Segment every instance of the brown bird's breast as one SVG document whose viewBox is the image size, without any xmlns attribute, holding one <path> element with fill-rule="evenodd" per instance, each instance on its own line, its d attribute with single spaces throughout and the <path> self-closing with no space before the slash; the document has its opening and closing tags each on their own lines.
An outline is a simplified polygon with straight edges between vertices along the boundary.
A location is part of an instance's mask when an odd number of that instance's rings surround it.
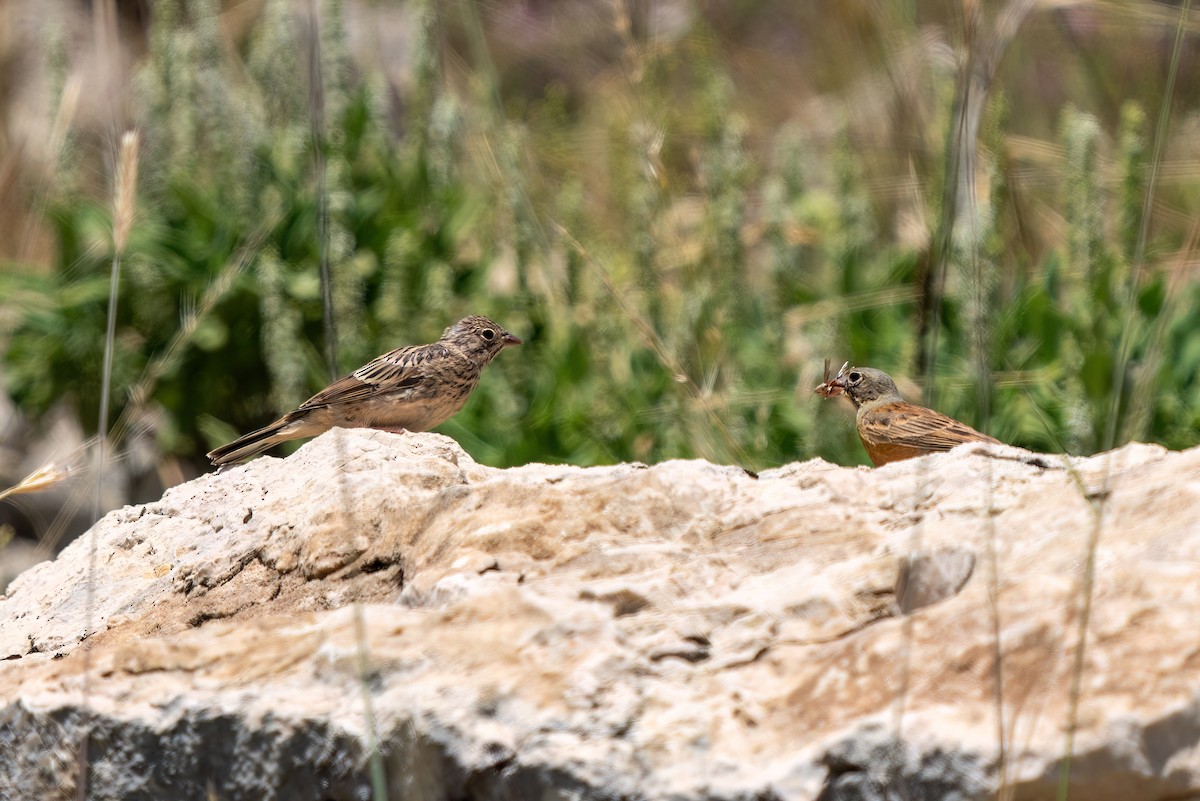
<svg viewBox="0 0 1200 801">
<path fill-rule="evenodd" d="M 954 419 L 933 410 L 898 400 L 887 400 L 877 405 L 861 408 L 857 421 L 858 432 L 871 460 L 876 466 L 937 452 L 944 452 L 966 442 L 981 442 L 998 443 L 998 441 Z"/>
<path fill-rule="evenodd" d="M 932 449 L 915 447 L 884 442 L 872 442 L 859 434 L 869 457 L 875 466 L 880 466 L 897 461 L 914 458 L 939 451 Z"/>
<path fill-rule="evenodd" d="M 361 405 L 351 413 L 358 419 L 353 423 L 360 427 L 391 428 L 403 428 L 410 431 L 427 431 L 436 427 L 459 411 L 467 400 L 475 382 L 442 381 L 437 377 L 430 377 L 423 385 L 407 391 L 383 392 Z"/>
</svg>

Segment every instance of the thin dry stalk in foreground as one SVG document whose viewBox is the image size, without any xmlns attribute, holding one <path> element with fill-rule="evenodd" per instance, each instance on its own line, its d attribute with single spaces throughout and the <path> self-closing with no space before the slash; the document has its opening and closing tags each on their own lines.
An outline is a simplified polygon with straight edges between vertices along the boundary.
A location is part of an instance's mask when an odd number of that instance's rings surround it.
<svg viewBox="0 0 1200 801">
<path fill-rule="evenodd" d="M 120 254 L 124 252 L 133 223 L 136 197 L 136 187 L 139 158 L 140 140 L 136 131 L 128 131 L 122 136 L 113 202 L 113 232 L 115 253 Z"/>
<path fill-rule="evenodd" d="M 67 478 L 71 472 L 71 467 L 59 465 L 54 462 L 49 462 L 32 472 L 15 485 L 0 491 L 0 501 L 12 496 L 39 492 L 52 488 Z"/>
<path fill-rule="evenodd" d="M 101 507 L 101 479 L 107 459 L 107 437 L 117 306 L 119 291 L 121 258 L 131 229 L 134 216 L 139 149 L 137 132 L 128 130 L 123 136 L 117 166 L 113 206 L 113 236 L 114 248 L 110 281 L 99 417 L 97 435 L 94 517 L 99 519 Z M 91 734 L 90 710 L 91 654 L 90 643 L 85 643 L 83 651 L 83 666 L 82 707 L 84 723 L 81 729 L 76 797 L 81 801 L 87 797 L 89 770 L 88 747 Z M 95 576 L 97 557 L 96 531 L 94 526 L 89 532 L 89 552 L 86 591 L 85 639 L 93 632 L 93 614 L 95 598 Z"/>
<path fill-rule="evenodd" d="M 1078 640 L 1072 672 L 1068 711 L 1058 794 L 1064 800 L 1069 796 L 1071 769 L 1083 692 L 1090 622 L 1094 597 L 1097 567 L 1097 553 L 1105 518 L 1105 506 L 1111 492 L 1112 456 L 1110 452 L 1106 457 L 1099 492 L 1090 492 L 1081 486 L 1081 495 L 1092 505 L 1093 519 L 1085 553 L 1084 570 L 1080 585 L 1080 603 L 1078 615 Z M 1174 44 L 1155 136 L 1149 181 L 1146 188 L 1135 251 L 1128 281 L 1128 299 L 1131 308 L 1139 287 L 1160 165 L 1163 157 L 1171 105 L 1181 54 L 1185 26 L 1190 16 L 1191 0 L 1184 0 L 1176 27 Z M 1103 445 L 1106 450 L 1115 446 L 1118 429 L 1118 415 L 1125 382 L 1125 372 L 1132 353 L 1132 325 L 1126 325 L 1123 330 L 1118 349 L 1111 396 L 1111 404 Z"/>
</svg>

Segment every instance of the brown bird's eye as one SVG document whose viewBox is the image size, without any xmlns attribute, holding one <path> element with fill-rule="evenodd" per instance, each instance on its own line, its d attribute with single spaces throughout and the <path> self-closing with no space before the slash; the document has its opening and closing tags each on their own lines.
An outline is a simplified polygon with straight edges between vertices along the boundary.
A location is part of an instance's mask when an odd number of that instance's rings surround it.
<svg viewBox="0 0 1200 801">
<path fill-rule="evenodd" d="M 848 377 L 851 383 L 855 383 L 859 382 L 862 378 L 862 374 L 856 371 L 850 373 Z"/>
<path fill-rule="evenodd" d="M 481 336 L 487 341 L 493 341 L 495 337 L 495 332 L 489 329 L 485 329 L 481 331 Z"/>
</svg>

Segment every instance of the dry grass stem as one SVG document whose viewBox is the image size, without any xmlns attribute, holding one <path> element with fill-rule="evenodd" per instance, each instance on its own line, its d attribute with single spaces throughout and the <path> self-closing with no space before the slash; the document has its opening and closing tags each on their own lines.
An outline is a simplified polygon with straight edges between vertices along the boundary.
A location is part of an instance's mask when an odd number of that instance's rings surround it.
<svg viewBox="0 0 1200 801">
<path fill-rule="evenodd" d="M 50 489 L 65 480 L 71 474 L 71 468 L 50 461 L 28 475 L 17 484 L 4 490 L 0 491 L 0 501 L 11 496 L 34 493 Z"/>
<path fill-rule="evenodd" d="M 113 204 L 113 225 L 114 247 L 117 253 L 124 252 L 132 226 L 135 214 L 136 194 L 140 141 L 137 131 L 127 131 L 122 137 L 117 167 L 116 182 Z"/>
<path fill-rule="evenodd" d="M 82 80 L 78 74 L 72 74 L 66 79 L 49 139 L 49 155 L 51 159 L 56 160 L 60 158 L 67 136 L 76 114 L 82 89 Z"/>
</svg>

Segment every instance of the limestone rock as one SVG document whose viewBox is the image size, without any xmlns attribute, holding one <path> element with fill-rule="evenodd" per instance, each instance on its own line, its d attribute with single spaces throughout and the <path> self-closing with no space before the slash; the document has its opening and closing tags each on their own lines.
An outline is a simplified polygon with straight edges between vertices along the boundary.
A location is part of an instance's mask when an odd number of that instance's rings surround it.
<svg viewBox="0 0 1200 801">
<path fill-rule="evenodd" d="M 168 490 L 159 502 L 112 512 L 59 556 L 20 575 L 0 602 L 0 797 L 65 797 L 79 777 L 76 745 L 87 730 L 90 799 L 370 799 L 373 774 L 393 799 L 792 799 L 989 798 L 1004 788 L 1020 799 L 1056 798 L 1076 681 L 1079 689 L 1070 777 L 1072 798 L 1105 799 L 1185 797 L 1200 789 L 1200 448 L 1176 454 L 1144 444 L 1077 461 L 982 444 L 873 470 L 808 461 L 753 475 L 697 461 L 590 468 L 538 465 L 502 470 L 480 466 L 444 436 L 334 430 L 284 460 L 266 458 Z M 1076 670 L 1088 565 L 1093 572 L 1082 673 Z"/>
</svg>

